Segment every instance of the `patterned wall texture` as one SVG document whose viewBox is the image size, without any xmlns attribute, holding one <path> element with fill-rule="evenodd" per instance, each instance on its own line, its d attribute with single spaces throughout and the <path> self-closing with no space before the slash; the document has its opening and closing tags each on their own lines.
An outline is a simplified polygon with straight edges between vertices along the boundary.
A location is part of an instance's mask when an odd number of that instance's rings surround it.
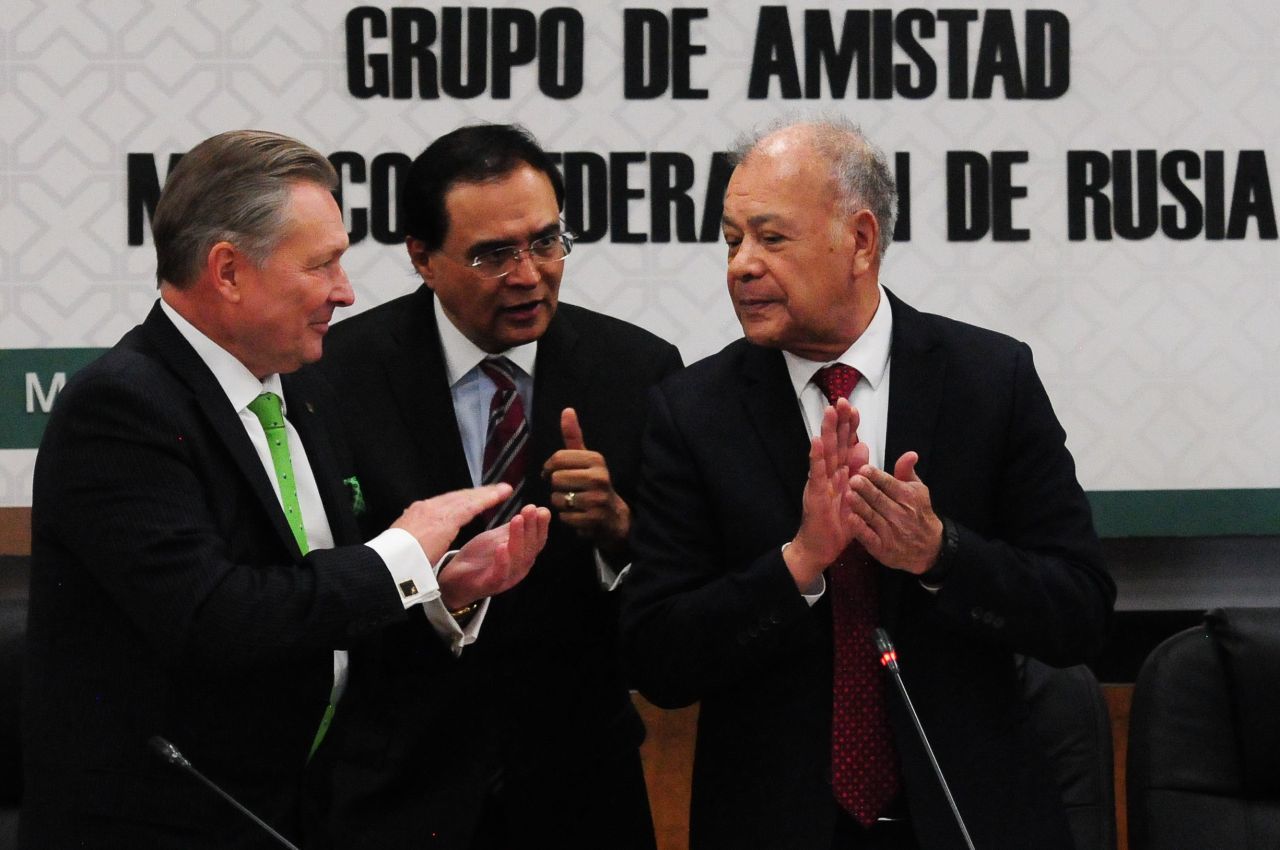
<svg viewBox="0 0 1280 850">
<path fill-rule="evenodd" d="M 1234 3 L 1062 0 L 1053 8 L 1069 26 L 1069 86 L 1053 99 L 1010 98 L 1007 75 L 1032 76 L 1026 5 L 1010 2 L 1013 42 L 1002 42 L 999 14 L 975 5 L 969 23 L 950 22 L 937 10 L 912 18 L 905 3 L 882 3 L 869 16 L 896 26 L 897 43 L 876 42 L 909 75 L 884 98 L 858 97 L 859 59 L 842 97 L 824 74 L 813 98 L 788 99 L 779 74 L 763 99 L 748 96 L 757 49 L 785 65 L 779 46 L 794 45 L 800 84 L 806 83 L 806 27 L 852 38 L 866 7 L 852 3 L 786 3 L 792 36 L 784 39 L 764 5 L 717 0 L 656 5 L 674 32 L 690 30 L 689 88 L 706 90 L 707 98 L 625 98 L 629 67 L 623 3 L 523 3 L 547 47 L 556 32 L 552 7 L 571 8 L 583 25 L 582 86 L 574 97 L 558 100 L 540 90 L 539 60 L 555 75 L 563 71 L 547 53 L 510 71 L 510 97 L 501 97 L 493 67 L 458 64 L 445 5 L 415 5 L 420 40 L 426 20 L 439 31 L 425 49 L 440 78 L 488 82 L 476 97 L 356 97 L 348 79 L 350 2 L 334 0 L 69 3 L 11 0 L 0 31 L 0 349 L 105 348 L 144 316 L 155 296 L 151 245 L 128 245 L 128 154 L 152 154 L 162 181 L 170 156 L 223 129 L 254 126 L 290 133 L 326 152 L 351 151 L 370 166 L 380 154 L 414 154 L 442 131 L 473 120 L 522 121 L 553 151 L 645 154 L 608 174 L 615 201 L 609 236 L 581 247 L 565 276 L 564 299 L 628 318 L 677 342 L 688 360 L 713 352 L 739 334 L 724 292 L 724 246 L 678 239 L 655 244 L 650 165 L 656 152 L 686 153 L 695 168 L 690 198 L 700 227 L 713 152 L 724 150 L 739 130 L 793 112 L 825 109 L 854 117 L 887 152 L 910 154 L 910 239 L 890 249 L 882 275 L 885 284 L 917 306 L 1008 332 L 1031 343 L 1089 490 L 1275 490 L 1280 487 L 1280 289 L 1269 166 L 1280 167 L 1279 7 L 1261 0 Z M 1159 229 L 1147 238 L 1069 239 L 1070 151 L 1094 151 L 1118 172 L 1125 157 L 1137 163 L 1135 191 L 1167 206 L 1165 229 L 1189 228 L 1192 238 L 1175 239 Z M 1017 152 L 1010 179 L 1027 193 L 1011 202 L 1013 226 L 1030 232 L 1025 241 L 948 240 L 948 151 Z M 345 261 L 363 310 L 417 285 L 402 248 L 365 238 Z M 32 398 L 28 356 L 14 350 L 2 360 L 0 424 L 13 446 Z M 0 448 L 0 505 L 29 505 L 32 448 Z M 487 40 L 470 27 L 461 37 L 474 47 L 521 41 L 528 19 L 469 4 L 468 21 L 489 23 Z M 361 23 L 354 38 L 372 58 L 391 52 L 393 41 Z M 1245 222 L 1244 238 L 1214 238 L 1212 208 Z M 922 78 L 921 52 L 936 66 L 937 86 L 923 98 L 905 96 Z M 368 184 L 351 183 L 343 194 L 348 207 L 363 208 L 375 200 Z M 1116 174 L 1102 192 L 1123 216 L 1129 210 Z M 378 5 L 356 14 L 395 22 L 406 10 Z M 977 79 L 997 62 L 993 96 L 976 97 Z M 619 242 L 621 208 L 644 243 Z M 35 395 L 48 391 L 57 370 L 45 364 Z M 1150 181 L 1143 173 L 1141 150 L 1155 150 Z M 958 68 L 969 97 L 950 97 Z M 1242 168 L 1240 151 L 1259 151 Z"/>
</svg>

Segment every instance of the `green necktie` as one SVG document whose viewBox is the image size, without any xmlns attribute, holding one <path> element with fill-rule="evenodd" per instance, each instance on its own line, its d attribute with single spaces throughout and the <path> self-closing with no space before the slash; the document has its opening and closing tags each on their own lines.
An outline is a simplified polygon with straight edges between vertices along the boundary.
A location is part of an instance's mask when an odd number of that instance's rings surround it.
<svg viewBox="0 0 1280 850">
<path fill-rule="evenodd" d="M 289 524 L 301 552 L 305 555 L 309 550 L 300 508 L 280 397 L 272 392 L 260 394 L 247 408 L 256 415 L 264 429 L 280 492 L 281 501 Z M 331 698 L 322 718 L 308 755 L 308 762 L 323 741 L 334 715 L 335 707 Z"/>
<path fill-rule="evenodd" d="M 264 429 L 280 492 L 281 501 L 288 522 L 300 549 L 304 555 L 309 551 L 297 492 L 280 396 L 267 392 L 260 395 L 247 407 L 260 421 Z"/>
</svg>

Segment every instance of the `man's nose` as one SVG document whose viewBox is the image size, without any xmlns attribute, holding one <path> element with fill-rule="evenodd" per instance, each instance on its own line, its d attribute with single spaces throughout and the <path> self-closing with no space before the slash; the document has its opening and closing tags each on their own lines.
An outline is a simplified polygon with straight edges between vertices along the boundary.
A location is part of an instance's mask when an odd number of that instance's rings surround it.
<svg viewBox="0 0 1280 850">
<path fill-rule="evenodd" d="M 762 272 L 759 256 L 752 241 L 744 239 L 737 247 L 733 254 L 729 257 L 727 270 L 730 277 L 736 279 L 750 279 L 759 276 Z"/>
<path fill-rule="evenodd" d="M 515 268 L 505 276 L 504 280 L 508 285 L 529 287 L 537 285 L 541 279 L 541 268 L 534 262 L 530 251 L 525 251 L 520 254 L 516 262 Z"/>
<path fill-rule="evenodd" d="M 345 269 L 339 263 L 337 274 L 338 278 L 329 300 L 339 306 L 347 307 L 352 305 L 355 300 L 354 290 Z"/>
</svg>

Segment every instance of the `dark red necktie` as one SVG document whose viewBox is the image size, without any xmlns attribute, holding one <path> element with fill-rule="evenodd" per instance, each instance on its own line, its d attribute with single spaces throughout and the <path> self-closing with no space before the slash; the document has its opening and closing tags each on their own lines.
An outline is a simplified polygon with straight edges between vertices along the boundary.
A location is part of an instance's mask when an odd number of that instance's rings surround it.
<svg viewBox="0 0 1280 850">
<path fill-rule="evenodd" d="M 878 623 L 877 566 L 855 540 L 827 570 L 833 619 L 834 652 L 833 657 L 832 782 L 836 801 L 865 828 L 872 825 L 899 793 L 900 775 L 888 717 L 884 683 L 872 635 Z M 841 363 L 822 368 L 812 378 L 831 404 L 848 397 L 860 377 L 856 369 Z"/>
<path fill-rule="evenodd" d="M 481 515 L 487 529 L 506 523 L 522 506 L 522 491 L 525 480 L 529 431 L 523 403 L 514 379 L 514 364 L 504 357 L 483 360 L 479 368 L 495 383 L 495 391 L 491 401 L 483 463 L 482 484 L 508 483 L 514 488 L 511 496 L 505 501 Z"/>
</svg>

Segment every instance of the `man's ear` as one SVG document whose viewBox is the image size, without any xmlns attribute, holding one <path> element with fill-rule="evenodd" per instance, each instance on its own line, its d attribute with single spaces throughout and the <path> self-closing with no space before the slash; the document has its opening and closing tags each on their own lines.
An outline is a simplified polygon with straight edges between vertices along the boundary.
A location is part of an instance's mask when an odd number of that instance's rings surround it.
<svg viewBox="0 0 1280 850">
<path fill-rule="evenodd" d="M 247 257 L 230 242 L 222 241 L 212 246 L 206 258 L 206 277 L 213 282 L 214 289 L 224 300 L 237 304 L 242 297 L 243 272 L 248 261 Z"/>
<path fill-rule="evenodd" d="M 407 251 L 412 264 L 424 282 L 431 288 L 435 274 L 433 263 L 432 252 L 427 249 L 424 241 L 408 235 L 405 241 Z"/>
<path fill-rule="evenodd" d="M 853 271 L 856 276 L 861 276 L 877 266 L 879 262 L 880 225 L 874 213 L 867 209 L 861 209 L 849 216 L 848 225 L 854 244 Z"/>
</svg>

